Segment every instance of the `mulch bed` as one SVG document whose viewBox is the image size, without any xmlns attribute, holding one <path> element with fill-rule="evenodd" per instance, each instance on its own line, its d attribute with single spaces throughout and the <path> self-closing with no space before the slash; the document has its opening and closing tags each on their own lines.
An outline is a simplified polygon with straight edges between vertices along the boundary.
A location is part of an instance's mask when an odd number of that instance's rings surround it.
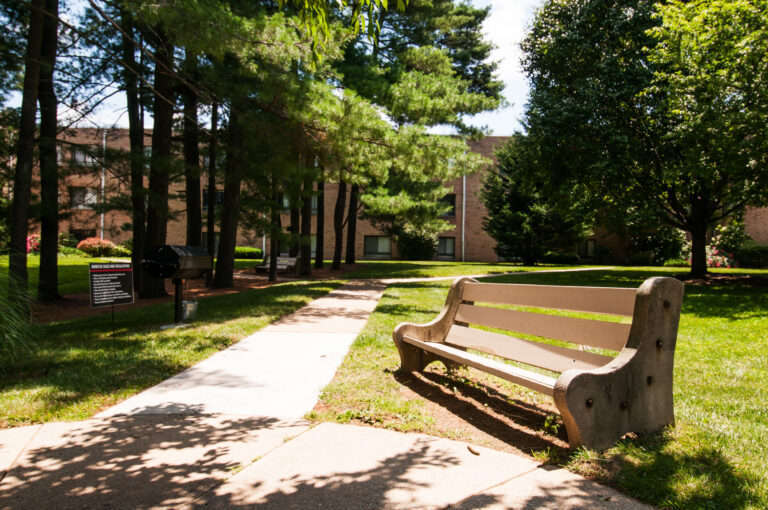
<svg viewBox="0 0 768 510">
<path fill-rule="evenodd" d="M 91 308 L 90 303 L 90 297 L 88 293 L 65 295 L 61 300 L 54 303 L 45 303 L 33 302 L 32 307 L 32 318 L 35 323 L 43 324 L 111 313 L 111 307 Z M 252 269 L 234 272 L 234 287 L 225 289 L 212 289 L 205 286 L 204 280 L 184 280 L 184 299 L 195 299 L 212 296 L 232 294 L 254 289 L 264 288 L 274 284 L 267 280 L 267 276 L 264 272 L 259 273 Z M 115 310 L 123 310 L 154 305 L 173 301 L 173 283 L 169 280 L 165 280 L 167 296 L 149 299 L 137 299 L 134 304 L 117 306 Z M 321 269 L 314 269 L 311 278 L 302 277 L 301 280 L 321 280 L 339 278 L 349 271 L 354 270 L 354 265 L 344 267 L 343 271 L 331 271 L 330 267 L 325 267 Z M 281 272 L 278 276 L 278 283 L 300 279 L 290 274 Z"/>
</svg>

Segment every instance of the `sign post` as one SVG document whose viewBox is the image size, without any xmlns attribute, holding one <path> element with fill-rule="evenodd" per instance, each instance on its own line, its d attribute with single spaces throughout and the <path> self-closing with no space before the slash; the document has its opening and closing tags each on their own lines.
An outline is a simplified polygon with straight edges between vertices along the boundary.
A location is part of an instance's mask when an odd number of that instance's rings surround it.
<svg viewBox="0 0 768 510">
<path fill-rule="evenodd" d="M 113 335 L 114 333 L 114 305 L 132 304 L 134 300 L 133 283 L 133 271 L 131 263 L 113 262 L 115 263 L 90 263 L 89 268 L 90 302 L 93 308 L 112 306 Z"/>
</svg>

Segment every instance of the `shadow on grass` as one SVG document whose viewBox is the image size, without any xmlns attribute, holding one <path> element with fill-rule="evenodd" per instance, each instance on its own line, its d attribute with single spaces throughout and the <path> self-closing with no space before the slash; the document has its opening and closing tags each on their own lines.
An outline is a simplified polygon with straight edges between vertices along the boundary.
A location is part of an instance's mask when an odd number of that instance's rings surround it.
<svg viewBox="0 0 768 510">
<path fill-rule="evenodd" d="M 0 417 L 0 426 L 50 420 L 79 405 L 96 406 L 115 402 L 110 394 L 122 391 L 138 391 L 157 383 L 203 358 L 206 351 L 212 353 L 227 347 L 241 335 L 252 332 L 264 325 L 303 306 L 309 298 L 322 296 L 337 284 L 326 282 L 285 284 L 228 295 L 200 299 L 198 320 L 186 327 L 161 332 L 157 326 L 171 322 L 173 312 L 171 303 L 124 311 L 115 315 L 114 326 L 109 316 L 97 316 L 38 327 L 39 335 L 35 350 L 28 355 L 0 368 L 0 405 L 9 405 L 7 415 Z M 244 318 L 243 326 L 234 327 L 231 333 L 214 328 L 199 329 L 204 326 L 221 324 L 237 318 Z M 15 392 L 30 392 L 23 396 L 23 408 L 13 410 L 18 403 L 9 403 Z M 104 403 L 85 402 L 94 397 Z"/>
<path fill-rule="evenodd" d="M 631 440 L 623 440 L 617 447 L 619 458 L 631 458 L 621 462 L 621 468 L 612 484 L 643 501 L 665 508 L 698 509 L 721 508 L 735 509 L 764 507 L 765 503 L 754 491 L 762 481 L 757 477 L 739 471 L 721 451 L 704 446 L 692 452 L 671 451 L 669 439 L 662 432 Z"/>
</svg>

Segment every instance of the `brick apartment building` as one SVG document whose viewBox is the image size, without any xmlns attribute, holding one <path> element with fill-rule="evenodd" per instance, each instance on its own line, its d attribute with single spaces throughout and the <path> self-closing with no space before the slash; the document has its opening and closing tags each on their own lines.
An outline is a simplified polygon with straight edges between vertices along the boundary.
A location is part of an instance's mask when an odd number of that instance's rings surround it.
<svg viewBox="0 0 768 510">
<path fill-rule="evenodd" d="M 78 239 L 94 236 L 120 243 L 131 238 L 130 191 L 129 170 L 126 163 L 115 164 L 110 168 L 103 167 L 101 156 L 105 151 L 129 151 L 128 131 L 124 129 L 79 128 L 70 130 L 61 137 L 58 157 L 63 166 L 69 169 L 62 181 L 59 202 L 63 215 L 60 225 L 60 232 L 69 234 Z M 492 262 L 499 259 L 494 250 L 495 242 L 482 228 L 483 219 L 487 212 L 480 198 L 485 172 L 479 172 L 450 182 L 452 190 L 445 199 L 453 205 L 452 211 L 443 218 L 455 227 L 440 234 L 437 258 L 443 260 Z M 396 245 L 383 233 L 365 220 L 358 220 L 355 242 L 356 257 L 360 259 L 375 259 L 398 258 Z M 185 244 L 186 226 L 185 220 L 184 183 L 180 181 L 171 185 L 169 209 L 172 213 L 168 225 L 167 244 Z M 332 257 L 334 243 L 333 222 L 333 211 L 338 192 L 337 184 L 328 183 L 325 187 L 324 253 L 326 258 Z M 768 244 L 768 208 L 750 208 L 745 215 L 746 229 L 750 236 L 760 244 Z M 268 254 L 270 241 L 241 221 L 238 230 L 238 245 L 264 248 Z M 490 158 L 494 157 L 494 152 L 508 138 L 491 136 L 470 143 L 470 149 Z M 126 206 L 109 210 L 101 214 L 93 209 L 103 198 L 109 203 L 122 202 Z M 316 225 L 316 202 L 313 207 L 312 242 L 314 253 Z M 146 154 L 151 154 L 151 131 L 145 133 Z M 613 244 L 616 240 L 603 235 L 596 239 L 597 243 Z M 289 218 L 286 213 L 282 218 L 282 225 L 289 225 Z M 208 196 L 203 189 L 203 202 Z M 590 242 L 583 248 L 589 252 Z M 346 251 L 346 234 L 343 245 Z"/>
<path fill-rule="evenodd" d="M 127 162 L 103 165 L 102 153 L 114 151 L 129 151 L 128 131 L 124 129 L 77 128 L 67 131 L 60 139 L 58 156 L 66 175 L 62 180 L 59 202 L 63 213 L 59 230 L 81 240 L 86 237 L 102 237 L 118 244 L 131 238 L 130 182 Z M 443 260 L 496 261 L 495 241 L 482 230 L 482 222 L 486 212 L 479 195 L 483 180 L 481 173 L 477 173 L 451 182 L 452 191 L 446 198 L 453 206 L 452 211 L 443 218 L 455 227 L 440 235 L 438 258 Z M 358 219 L 354 251 L 359 259 L 398 258 L 396 246 L 386 235 L 365 220 Z M 184 182 L 171 183 L 169 209 L 171 213 L 167 233 L 167 244 L 185 244 L 186 226 L 185 221 Z M 338 193 L 338 184 L 328 183 L 325 187 L 324 255 L 329 258 L 333 253 L 334 239 L 332 216 Z M 250 246 L 269 249 L 269 240 L 242 222 L 238 229 L 238 245 Z M 488 137 L 470 144 L 473 150 L 491 158 L 496 147 L 505 141 L 507 137 Z M 103 198 L 109 204 L 122 202 L 126 206 L 99 213 L 95 208 Z M 151 154 L 151 131 L 145 133 L 145 153 Z M 316 232 L 316 202 L 313 208 L 312 232 Z M 287 214 L 282 217 L 282 225 L 289 225 L 289 218 Z M 203 202 L 207 204 L 207 194 L 203 189 Z M 314 252 L 315 237 L 313 233 L 312 240 Z M 346 251 L 346 234 L 343 245 Z"/>
</svg>

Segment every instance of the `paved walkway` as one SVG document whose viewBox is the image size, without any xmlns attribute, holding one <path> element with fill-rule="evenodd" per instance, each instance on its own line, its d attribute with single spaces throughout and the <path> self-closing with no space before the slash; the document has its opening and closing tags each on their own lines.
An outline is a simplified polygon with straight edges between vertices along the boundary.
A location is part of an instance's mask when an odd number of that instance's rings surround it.
<svg viewBox="0 0 768 510">
<path fill-rule="evenodd" d="M 356 282 L 339 289 L 176 376 L 129 399 L 91 419 L 73 423 L 54 423 L 0 431 L 0 508 L 272 508 L 276 509 L 481 508 L 638 508 L 642 506 L 612 490 L 561 469 L 549 469 L 523 457 L 418 434 L 404 434 L 380 429 L 333 424 L 311 425 L 300 418 L 313 407 L 321 390 L 329 381 L 385 289 L 378 282 Z"/>
</svg>

